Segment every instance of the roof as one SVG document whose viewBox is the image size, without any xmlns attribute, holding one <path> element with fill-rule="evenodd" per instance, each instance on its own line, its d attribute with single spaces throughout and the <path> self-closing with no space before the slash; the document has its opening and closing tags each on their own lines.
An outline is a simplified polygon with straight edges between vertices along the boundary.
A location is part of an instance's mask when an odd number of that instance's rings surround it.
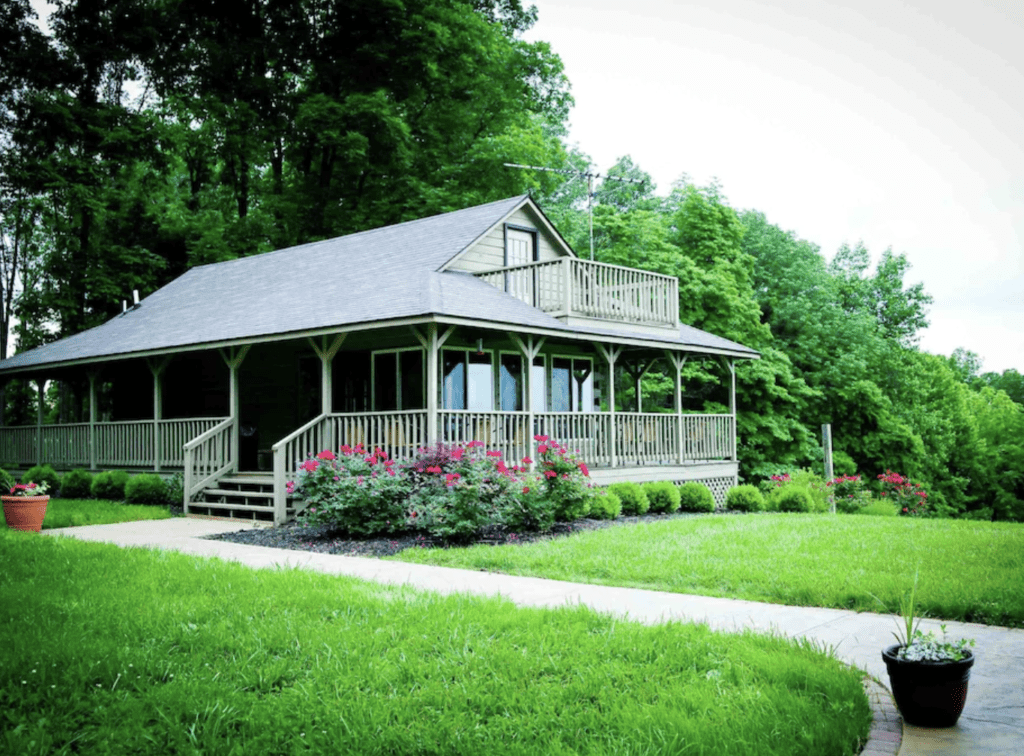
<svg viewBox="0 0 1024 756">
<path fill-rule="evenodd" d="M 525 203 L 536 205 L 525 195 L 444 214 L 244 258 L 195 267 L 141 301 L 139 305 L 90 330 L 0 361 L 0 373 L 157 351 L 243 341 L 352 325 L 425 316 L 449 316 L 545 330 L 592 333 L 596 336 L 623 337 L 623 332 L 570 326 L 468 274 L 438 270 Z M 756 357 L 755 350 L 683 325 L 678 339 L 636 334 L 646 340 L 723 350 Z"/>
</svg>

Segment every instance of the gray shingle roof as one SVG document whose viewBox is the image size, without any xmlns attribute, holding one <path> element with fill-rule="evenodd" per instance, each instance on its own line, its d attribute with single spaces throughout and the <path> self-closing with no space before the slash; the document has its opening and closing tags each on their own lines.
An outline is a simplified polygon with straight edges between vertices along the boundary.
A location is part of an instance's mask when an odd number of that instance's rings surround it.
<svg viewBox="0 0 1024 756">
<path fill-rule="evenodd" d="M 571 331 L 623 337 L 622 332 L 569 326 L 465 273 L 436 271 L 529 199 L 521 196 L 449 213 L 231 261 L 195 267 L 143 300 L 140 306 L 88 331 L 0 361 L 0 373 L 67 362 L 263 337 L 362 323 L 430 315 L 458 317 L 561 331 Z M 636 334 L 638 338 L 726 350 L 757 356 L 753 350 L 684 325 L 677 339 Z"/>
</svg>

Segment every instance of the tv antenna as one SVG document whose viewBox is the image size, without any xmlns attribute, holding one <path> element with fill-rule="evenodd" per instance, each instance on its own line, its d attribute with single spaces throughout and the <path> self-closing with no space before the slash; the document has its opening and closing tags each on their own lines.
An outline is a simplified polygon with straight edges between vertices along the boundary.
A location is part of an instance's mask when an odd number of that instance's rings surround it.
<svg viewBox="0 0 1024 756">
<path fill-rule="evenodd" d="M 590 261 L 594 261 L 593 214 L 594 180 L 598 178 L 642 185 L 646 183 L 645 180 L 614 176 L 588 171 L 581 171 L 570 169 L 559 169 L 547 167 L 507 163 L 503 163 L 505 167 L 553 172 L 578 178 L 586 178 L 588 183 L 588 205 L 589 227 Z"/>
</svg>

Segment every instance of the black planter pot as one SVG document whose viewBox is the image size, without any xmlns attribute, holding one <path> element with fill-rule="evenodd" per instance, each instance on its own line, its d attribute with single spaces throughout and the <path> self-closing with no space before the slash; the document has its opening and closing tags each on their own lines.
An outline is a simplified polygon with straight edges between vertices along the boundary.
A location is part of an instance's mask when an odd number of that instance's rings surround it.
<svg viewBox="0 0 1024 756">
<path fill-rule="evenodd" d="M 902 646 L 894 645 L 881 652 L 886 664 L 895 701 L 905 721 L 914 725 L 928 727 L 951 727 L 956 723 L 964 707 L 967 693 L 970 670 L 974 662 L 974 654 L 968 651 L 964 660 L 947 662 L 912 661 L 899 659 L 896 654 Z"/>
</svg>

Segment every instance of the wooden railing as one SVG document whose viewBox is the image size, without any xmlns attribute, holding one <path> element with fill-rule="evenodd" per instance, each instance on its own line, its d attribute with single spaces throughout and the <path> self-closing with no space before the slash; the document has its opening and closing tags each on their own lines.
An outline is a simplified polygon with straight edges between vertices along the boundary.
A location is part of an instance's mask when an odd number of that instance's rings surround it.
<svg viewBox="0 0 1024 756">
<path fill-rule="evenodd" d="M 565 257 L 558 260 L 531 263 L 474 274 L 491 285 L 531 305 L 556 315 L 574 315 L 639 324 L 661 325 L 674 327 L 678 325 L 678 279 L 674 277 L 625 267 Z"/>
<path fill-rule="evenodd" d="M 154 420 L 141 420 L 91 424 L 82 423 L 0 428 L 0 464 L 23 467 L 47 462 L 63 470 L 78 467 L 155 467 Z M 183 448 L 186 442 L 221 422 L 223 418 L 186 418 L 157 421 L 156 425 L 161 443 L 160 468 L 182 468 L 184 464 Z"/>
<path fill-rule="evenodd" d="M 235 419 L 229 417 L 183 445 L 184 481 L 183 480 L 185 514 L 189 512 L 189 504 L 193 496 L 218 478 L 231 471 L 237 471 L 237 460 L 232 459 L 237 423 Z"/>
<path fill-rule="evenodd" d="M 733 415 L 686 414 L 681 416 L 683 424 L 682 429 L 684 459 L 694 461 L 735 459 L 735 428 Z"/>
<path fill-rule="evenodd" d="M 611 415 L 607 413 L 582 413 L 561 412 L 557 413 L 535 413 L 535 435 L 547 436 L 565 446 L 572 452 L 578 452 L 578 457 L 592 467 L 611 465 L 611 457 L 609 445 L 611 422 Z"/>
<path fill-rule="evenodd" d="M 678 462 L 679 434 L 678 415 L 653 413 L 617 413 L 615 417 L 616 435 L 616 455 L 619 464 L 641 465 L 658 464 L 673 464 Z"/>
<path fill-rule="evenodd" d="M 529 431 L 528 413 L 522 412 L 442 410 L 439 415 L 441 425 L 439 437 L 441 441 L 451 444 L 463 444 L 472 441 L 482 441 L 487 449 L 501 451 L 504 459 L 516 463 L 529 453 L 531 435 Z"/>
</svg>

